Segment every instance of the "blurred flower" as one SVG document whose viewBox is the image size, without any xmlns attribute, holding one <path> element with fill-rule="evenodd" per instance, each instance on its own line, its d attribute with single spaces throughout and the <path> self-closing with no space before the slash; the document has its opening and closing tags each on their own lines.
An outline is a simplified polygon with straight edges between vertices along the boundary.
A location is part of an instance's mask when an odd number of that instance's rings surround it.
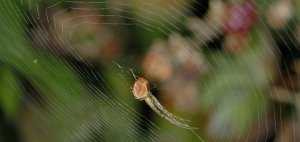
<svg viewBox="0 0 300 142">
<path fill-rule="evenodd" d="M 210 6 L 208 12 L 204 18 L 205 19 L 201 19 L 196 17 L 191 17 L 187 19 L 187 23 L 186 24 L 190 31 L 191 30 L 193 32 L 195 40 L 194 40 L 197 44 L 201 44 L 211 40 L 218 37 L 222 32 L 221 28 L 222 28 L 224 23 L 225 17 L 225 3 L 220 0 L 211 0 L 209 4 Z"/>
<path fill-rule="evenodd" d="M 52 41 L 59 45 L 60 51 L 64 51 L 66 55 L 67 54 L 78 56 L 83 56 L 91 60 L 97 60 L 101 62 L 105 62 L 113 60 L 121 56 L 123 51 L 123 45 L 119 36 L 113 32 L 112 28 L 108 26 L 103 24 L 105 21 L 103 17 L 98 13 L 102 11 L 99 11 L 94 5 L 88 4 L 79 4 L 74 7 L 71 7 L 70 10 L 55 10 L 51 13 L 55 16 L 49 21 L 52 22 L 51 28 L 53 29 L 54 33 L 52 38 L 55 39 Z"/>
<path fill-rule="evenodd" d="M 253 3 L 248 1 L 243 1 L 245 2 L 236 3 L 229 6 L 226 21 L 224 27 L 224 32 L 227 33 L 244 33 L 246 32 L 255 24 L 256 20 L 256 12 L 255 7 Z"/>
<path fill-rule="evenodd" d="M 142 61 L 142 69 L 146 74 L 148 76 L 152 79 L 162 82 L 164 82 L 170 80 L 174 75 L 174 69 L 171 59 L 169 52 L 166 47 L 167 45 L 167 43 L 163 41 L 156 41 L 150 48 L 150 50 L 144 57 Z"/>
<path fill-rule="evenodd" d="M 231 4 L 228 8 L 227 13 L 227 20 L 226 20 L 224 25 L 224 29 L 223 29 L 226 34 L 225 38 L 225 42 L 224 46 L 225 50 L 229 53 L 235 54 L 240 53 L 243 49 L 247 49 L 249 46 L 249 31 L 256 21 L 256 12 L 254 4 L 250 1 L 241 1 L 243 2 L 239 2 Z"/>
<path fill-rule="evenodd" d="M 166 81 L 170 79 L 179 73 L 181 77 L 185 77 L 186 80 L 196 80 L 198 75 L 206 70 L 206 67 L 202 56 L 193 45 L 191 39 L 181 37 L 178 33 L 172 33 L 167 43 L 162 41 L 158 41 L 153 45 L 145 56 L 142 62 L 142 69 L 152 78 L 159 81 Z M 173 68 L 178 68 L 179 70 L 175 74 Z"/>
<path fill-rule="evenodd" d="M 54 35 L 57 43 L 60 43 L 62 49 L 66 52 L 70 54 L 75 54 L 75 56 L 79 52 L 80 56 L 84 56 L 90 59 L 96 58 L 99 54 L 98 50 L 99 46 L 99 40 L 98 36 L 101 31 L 101 17 L 97 16 L 97 11 L 90 9 L 95 8 L 91 5 L 86 5 L 77 5 L 76 9 L 72 8 L 68 11 L 60 9 L 53 11 L 53 20 L 49 20 L 52 22 L 51 28 L 55 31 Z"/>
<path fill-rule="evenodd" d="M 272 4 L 266 13 L 266 17 L 268 22 L 271 26 L 272 27 L 276 29 L 280 29 L 286 26 L 289 20 L 292 18 L 293 14 L 293 9 L 292 2 L 289 0 L 279 0 Z"/>
<path fill-rule="evenodd" d="M 162 89 L 165 92 L 161 95 L 172 95 L 166 98 L 172 98 L 173 106 L 180 110 L 188 110 L 193 111 L 196 106 L 197 86 L 197 81 L 201 73 L 205 72 L 207 69 L 204 59 L 201 54 L 193 44 L 192 40 L 188 38 L 185 38 L 180 35 L 176 33 L 170 35 L 168 42 L 160 41 L 156 41 L 150 49 L 145 56 L 142 62 L 142 68 L 149 78 L 153 79 L 161 83 Z"/>
<path fill-rule="evenodd" d="M 194 45 L 193 47 L 193 42 L 191 39 L 182 37 L 178 34 L 174 33 L 170 35 L 169 42 L 169 48 L 174 58 L 173 59 L 177 62 L 181 76 L 185 78 L 185 80 L 197 80 L 198 76 L 205 71 L 206 71 L 206 65 L 205 65 L 203 56 L 198 52 L 196 47 Z"/>
<path fill-rule="evenodd" d="M 249 35 L 247 34 L 230 34 L 225 37 L 225 42 L 224 46 L 225 50 L 229 53 L 236 54 L 240 53 L 243 49 L 247 49 L 249 46 Z"/>
<path fill-rule="evenodd" d="M 123 54 L 124 49 L 123 40 L 113 32 L 111 31 L 106 31 L 108 32 L 103 32 L 103 36 L 100 37 L 101 42 L 100 43 L 100 51 L 99 56 L 100 62 L 106 62 L 106 63 L 116 59 L 120 58 Z"/>
</svg>

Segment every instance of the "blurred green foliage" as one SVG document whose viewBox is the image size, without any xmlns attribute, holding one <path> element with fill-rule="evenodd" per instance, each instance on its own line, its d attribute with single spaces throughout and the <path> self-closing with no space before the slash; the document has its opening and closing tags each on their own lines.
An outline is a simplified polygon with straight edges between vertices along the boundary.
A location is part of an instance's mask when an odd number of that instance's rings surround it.
<svg viewBox="0 0 300 142">
<path fill-rule="evenodd" d="M 187 141 L 195 141 L 196 137 L 191 131 L 174 126 L 157 115 L 151 110 L 140 106 L 147 105 L 134 99 L 129 88 L 134 80 L 130 71 L 124 71 L 115 65 L 105 64 L 95 70 L 101 72 L 101 76 L 93 75 L 100 84 L 96 84 L 83 82 L 81 76 L 86 73 L 76 72 L 76 67 L 68 62 L 66 58 L 57 57 L 40 49 L 34 49 L 29 34 L 30 20 L 38 15 L 37 6 L 53 5 L 58 2 L 59 7 L 69 7 L 72 3 L 62 3 L 58 0 L 43 1 L 39 0 L 23 1 L 0 1 L 0 29 L 2 36 L 0 36 L 0 109 L 4 116 L 5 120 L 0 120 L 0 124 L 8 124 L 0 130 L 0 140 L 9 140 L 11 136 L 6 135 L 4 131 L 8 128 L 17 129 L 24 141 L 140 141 L 144 139 L 151 141 L 164 141 L 168 140 Z M 274 56 L 268 44 L 269 39 L 265 35 L 264 31 L 269 30 L 258 22 L 249 33 L 250 46 L 237 55 L 228 54 L 224 49 L 204 51 L 210 69 L 200 79 L 198 87 L 197 113 L 202 114 L 207 113 L 208 116 L 193 116 L 193 120 L 200 129 L 197 133 L 204 137 L 209 137 L 206 133 L 206 125 L 208 130 L 217 133 L 221 140 L 231 137 L 233 134 L 245 132 L 251 126 L 266 116 L 267 109 L 271 106 L 269 82 L 274 78 L 273 74 L 265 60 Z M 128 9 L 135 11 L 126 20 L 133 23 L 143 25 L 139 19 L 145 20 L 149 27 L 129 27 L 123 26 L 126 38 L 129 46 L 127 50 L 128 55 L 123 56 L 122 59 L 129 60 L 128 64 L 138 70 L 141 57 L 156 38 L 167 39 L 170 33 L 174 31 L 187 32 L 181 28 L 185 26 L 184 20 L 186 14 L 190 14 L 183 5 L 177 4 L 178 7 L 170 7 L 167 3 L 161 4 L 159 0 L 150 5 L 141 1 L 133 1 Z M 272 2 L 271 0 L 263 1 L 254 0 L 259 10 L 264 11 Z M 27 92 L 21 78 L 25 78 L 36 92 Z M 95 6 L 100 8 L 112 6 L 102 1 L 106 4 Z M 191 0 L 182 0 L 184 6 L 190 4 Z M 201 117 L 208 117 L 208 121 L 202 121 Z M 146 14 L 152 18 L 144 19 Z M 81 39 L 91 40 L 89 36 Z M 141 116 L 141 111 L 148 115 Z M 41 97 L 35 100 L 34 95 Z M 156 5 L 158 10 L 152 10 Z M 42 105 L 34 102 L 41 101 Z M 295 2 L 298 7 L 300 2 Z M 146 30 L 150 27 L 153 31 Z M 208 45 L 202 45 L 204 49 Z"/>
<path fill-rule="evenodd" d="M 22 93 L 18 79 L 14 73 L 9 69 L 5 68 L 4 67 L 1 71 L 0 76 L 1 80 L 0 85 L 0 103 L 7 120 L 15 120 L 15 117 L 18 116 L 19 110 L 19 108 L 22 103 L 22 96 L 20 96 Z"/>
<path fill-rule="evenodd" d="M 84 86 L 78 76 L 73 70 L 65 61 L 51 55 L 38 50 L 33 50 L 27 39 L 25 23 L 22 18 L 26 17 L 25 13 L 21 14 L 22 8 L 13 3 L 1 1 L 0 16 L 0 30 L 4 36 L 0 36 L 0 60 L 3 66 L 1 68 L 1 93 L 0 97 L 1 105 L 5 115 L 9 120 L 13 117 L 21 117 L 16 119 L 21 119 L 21 129 L 24 141 L 67 141 L 71 140 L 82 141 L 93 141 L 101 139 L 104 141 L 138 140 L 140 136 L 139 127 L 136 127 L 137 119 L 132 110 L 127 108 L 122 104 L 115 103 L 114 99 L 107 96 L 115 92 L 102 92 L 98 88 L 91 86 Z M 20 89 L 21 85 L 13 72 L 16 72 L 27 79 L 46 101 L 46 107 L 37 106 L 34 102 L 26 101 L 26 107 L 22 108 L 23 116 L 17 116 L 22 102 L 22 93 Z M 113 78 L 106 77 L 114 84 L 118 83 L 119 87 L 113 88 L 121 91 L 116 93 L 126 94 L 122 90 L 125 86 Z M 91 98 L 88 94 L 95 94 L 99 97 Z M 6 135 L 0 134 L 7 141 Z M 108 70 L 106 74 L 114 73 Z M 27 107 L 32 108 L 28 112 Z M 149 132 L 150 137 L 153 132 Z M 38 137 L 35 133 L 39 133 Z"/>
<path fill-rule="evenodd" d="M 199 87 L 199 91 L 203 93 L 203 97 L 199 109 L 203 109 L 207 111 L 211 111 L 211 108 L 216 108 L 213 111 L 211 124 L 218 129 L 217 132 L 224 131 L 220 128 L 228 128 L 226 132 L 227 135 L 244 131 L 251 125 L 251 121 L 258 121 L 260 117 L 264 116 L 269 103 L 268 94 L 268 84 L 271 79 L 268 70 L 270 69 L 265 66 L 264 60 L 270 52 L 268 46 L 262 38 L 262 34 L 254 29 L 251 35 L 252 39 L 251 44 L 252 47 L 237 56 L 230 55 L 223 52 L 207 53 L 207 56 L 214 70 L 204 76 Z"/>
</svg>

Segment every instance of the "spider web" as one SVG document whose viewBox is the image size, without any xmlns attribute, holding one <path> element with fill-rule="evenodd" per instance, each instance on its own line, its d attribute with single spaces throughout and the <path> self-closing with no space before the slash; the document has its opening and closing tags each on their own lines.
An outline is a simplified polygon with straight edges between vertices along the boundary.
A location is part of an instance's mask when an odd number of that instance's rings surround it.
<svg viewBox="0 0 300 142">
<path fill-rule="evenodd" d="M 132 0 L 125 1 L 117 0 L 90 1 L 76 0 L 51 0 L 47 1 L 33 0 L 0 1 L 0 32 L 0 52 L 1 76 L 3 80 L 0 84 L 1 96 L 0 101 L 5 120 L 16 129 L 17 137 L 22 141 L 192 141 L 297 141 L 299 102 L 297 91 L 299 84 L 299 68 L 297 63 L 299 40 L 297 29 L 298 21 L 297 17 L 299 2 L 289 1 L 246 1 L 232 0 L 228 1 L 214 0 L 209 1 L 209 7 L 205 6 L 203 1 L 190 0 L 154 1 Z M 135 100 L 131 92 L 131 87 L 136 77 L 145 77 L 151 84 L 151 91 L 169 111 L 192 121 L 187 123 L 200 129 L 194 132 L 177 127 L 161 118 L 143 103 Z M 235 5 L 248 2 L 253 4 L 254 12 L 257 17 L 255 25 L 245 35 L 224 34 L 225 21 L 229 18 L 225 11 Z M 232 25 L 244 24 L 247 19 L 234 19 Z M 234 50 L 236 43 L 245 49 Z M 238 8 L 238 12 L 247 16 L 247 12 Z M 277 20 L 271 13 L 279 11 Z M 209 8 L 205 15 L 196 15 Z M 278 23 L 278 19 L 288 23 Z M 295 10 L 289 13 L 288 8 Z M 281 12 L 287 15 L 281 17 Z"/>
</svg>

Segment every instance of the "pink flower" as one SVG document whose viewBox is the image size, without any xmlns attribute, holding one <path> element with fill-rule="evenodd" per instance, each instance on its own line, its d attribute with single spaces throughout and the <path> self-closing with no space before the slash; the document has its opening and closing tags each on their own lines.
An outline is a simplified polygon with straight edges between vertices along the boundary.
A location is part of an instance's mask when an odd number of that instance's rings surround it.
<svg viewBox="0 0 300 142">
<path fill-rule="evenodd" d="M 227 33 L 244 33 L 246 32 L 255 24 L 256 20 L 256 13 L 254 4 L 251 2 L 243 2 L 241 3 L 232 5 L 229 9 L 227 18 L 225 22 L 224 28 L 224 32 Z"/>
</svg>

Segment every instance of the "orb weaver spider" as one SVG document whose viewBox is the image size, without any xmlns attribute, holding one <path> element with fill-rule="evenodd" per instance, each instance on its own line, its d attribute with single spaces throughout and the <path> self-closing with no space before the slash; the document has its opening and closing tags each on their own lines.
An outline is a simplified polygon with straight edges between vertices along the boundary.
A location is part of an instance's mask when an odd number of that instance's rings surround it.
<svg viewBox="0 0 300 142">
<path fill-rule="evenodd" d="M 174 115 L 165 109 L 159 102 L 152 94 L 149 90 L 149 82 L 145 79 L 141 77 L 135 81 L 135 82 L 132 88 L 132 91 L 135 98 L 141 101 L 145 101 L 147 105 L 149 105 L 151 109 L 163 118 L 175 125 L 186 129 L 197 129 L 197 128 L 189 126 L 188 124 L 184 123 L 184 121 L 190 121 L 178 117 Z"/>
</svg>

